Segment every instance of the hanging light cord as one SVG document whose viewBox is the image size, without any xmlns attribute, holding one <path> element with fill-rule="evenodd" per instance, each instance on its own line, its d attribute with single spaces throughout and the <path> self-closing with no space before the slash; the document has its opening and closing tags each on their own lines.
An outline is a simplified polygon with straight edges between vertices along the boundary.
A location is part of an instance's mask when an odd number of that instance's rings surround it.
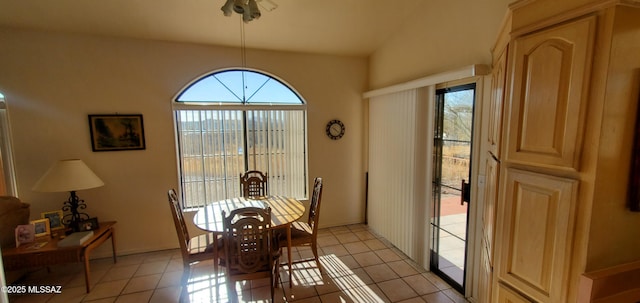
<svg viewBox="0 0 640 303">
<path fill-rule="evenodd" d="M 242 66 L 245 67 L 246 67 L 246 53 L 245 34 L 245 28 L 244 23 L 241 18 L 239 18 L 241 26 L 241 46 L 242 62 Z"/>
<path fill-rule="evenodd" d="M 246 54 L 245 33 L 245 27 L 242 18 L 239 18 L 240 23 L 241 27 L 241 35 L 240 33 L 241 41 L 241 62 L 243 70 L 247 68 L 246 67 Z M 243 87 L 242 92 L 243 96 L 242 97 L 243 101 L 241 102 L 246 103 L 246 92 L 245 75 L 244 70 L 242 73 L 242 83 Z"/>
</svg>

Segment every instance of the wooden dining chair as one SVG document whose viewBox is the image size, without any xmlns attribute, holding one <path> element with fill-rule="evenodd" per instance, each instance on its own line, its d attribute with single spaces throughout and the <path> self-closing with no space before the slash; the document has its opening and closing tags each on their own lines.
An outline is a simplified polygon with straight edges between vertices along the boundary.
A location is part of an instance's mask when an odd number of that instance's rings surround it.
<svg viewBox="0 0 640 303">
<path fill-rule="evenodd" d="M 240 175 L 240 191 L 243 197 L 248 198 L 263 197 L 268 194 L 268 173 L 255 170 L 251 170 Z"/>
<path fill-rule="evenodd" d="M 178 201 L 177 195 L 174 189 L 168 190 L 168 199 L 180 246 L 183 262 L 183 282 L 187 280 L 189 276 L 191 264 L 207 260 L 214 260 L 216 274 L 218 270 L 218 260 L 223 253 L 223 249 L 221 241 L 216 241 L 212 233 L 204 234 L 191 238 L 186 225 L 181 207 Z"/>
<path fill-rule="evenodd" d="M 225 265 L 227 277 L 227 286 L 230 294 L 235 294 L 235 281 L 270 278 L 271 292 L 271 301 L 274 302 L 274 290 L 277 286 L 279 257 L 280 256 L 278 244 L 274 242 L 271 226 L 271 209 L 267 206 L 266 208 L 248 207 L 232 210 L 227 217 L 223 211 L 223 222 L 224 230 L 223 234 L 225 253 Z"/>
<path fill-rule="evenodd" d="M 322 177 L 316 177 L 314 183 L 313 192 L 309 208 L 309 214 L 306 222 L 302 221 L 296 221 L 291 224 L 291 242 L 289 246 L 287 241 L 279 241 L 281 247 L 310 246 L 312 250 L 318 268 L 321 272 L 321 265 L 319 261 L 317 238 L 320 213 L 320 205 L 322 196 L 323 182 Z M 293 268 L 289 268 L 289 279 L 290 287 L 292 284 L 291 274 Z M 296 263 L 289 259 L 289 264 Z M 286 236 L 280 236 L 281 239 L 286 239 Z M 308 260 L 300 260 L 297 262 L 303 262 Z"/>
</svg>

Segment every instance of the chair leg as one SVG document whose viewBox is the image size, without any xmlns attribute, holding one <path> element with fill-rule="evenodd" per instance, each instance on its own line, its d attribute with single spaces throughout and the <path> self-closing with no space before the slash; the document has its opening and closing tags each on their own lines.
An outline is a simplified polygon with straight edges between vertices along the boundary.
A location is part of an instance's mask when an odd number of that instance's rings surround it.
<svg viewBox="0 0 640 303">
<path fill-rule="evenodd" d="M 292 244 L 291 231 L 291 224 L 288 224 L 286 228 L 287 237 L 287 241 L 288 245 L 287 246 L 288 260 L 289 280 L 289 286 L 291 289 L 292 285 L 292 247 L 291 242 Z"/>
<path fill-rule="evenodd" d="M 184 287 L 186 287 L 187 284 L 190 276 L 190 267 L 191 266 L 188 265 L 184 266 L 182 275 L 181 280 L 182 281 L 181 285 Z"/>
<path fill-rule="evenodd" d="M 275 274 L 275 280 L 273 284 L 274 288 L 278 288 L 279 280 L 280 262 L 280 258 L 279 258 L 275 261 L 273 273 Z"/>
<path fill-rule="evenodd" d="M 183 303 L 190 302 L 189 294 L 188 290 L 187 285 L 183 285 L 180 294 L 179 301 L 177 302 Z"/>
<path fill-rule="evenodd" d="M 319 260 L 319 256 L 317 250 L 317 243 L 314 241 L 311 246 L 312 247 L 312 251 L 314 255 L 319 271 L 322 272 L 322 268 Z"/>
<path fill-rule="evenodd" d="M 276 297 L 274 295 L 275 291 L 275 285 L 277 282 L 278 281 L 274 281 L 274 277 L 273 272 L 270 278 L 271 278 L 271 302 L 273 303 L 275 302 L 274 298 Z"/>
<path fill-rule="evenodd" d="M 235 286 L 235 281 L 230 279 L 226 281 L 227 291 L 229 302 L 234 303 L 235 303 L 239 302 L 238 295 Z"/>
<path fill-rule="evenodd" d="M 218 245 L 219 247 L 217 240 L 218 242 L 218 238 L 217 235 L 214 234 L 214 253 L 213 251 L 214 257 L 214 268 L 215 276 L 217 277 L 219 273 L 218 274 L 219 256 Z"/>
</svg>

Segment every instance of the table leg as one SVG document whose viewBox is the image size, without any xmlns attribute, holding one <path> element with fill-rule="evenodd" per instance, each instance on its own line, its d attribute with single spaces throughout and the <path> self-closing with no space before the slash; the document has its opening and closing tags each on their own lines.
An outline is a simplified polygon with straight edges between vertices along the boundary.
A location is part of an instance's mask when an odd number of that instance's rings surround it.
<svg viewBox="0 0 640 303">
<path fill-rule="evenodd" d="M 288 259 L 289 275 L 289 279 L 290 289 L 292 286 L 292 254 L 291 250 L 292 248 L 291 229 L 291 225 L 290 223 L 286 225 L 287 235 L 287 241 L 288 245 L 287 247 Z"/>
<path fill-rule="evenodd" d="M 114 265 L 117 262 L 116 255 L 115 235 L 115 234 L 112 227 L 110 233 L 112 244 L 113 259 Z"/>
<path fill-rule="evenodd" d="M 86 292 L 89 293 L 91 288 L 90 275 L 90 259 L 89 255 L 93 250 L 104 242 L 110 237 L 112 242 L 112 247 L 114 263 L 116 263 L 116 256 L 115 239 L 114 234 L 112 226 L 103 233 L 93 242 L 83 249 L 83 256 L 85 276 Z"/>
<path fill-rule="evenodd" d="M 86 292 L 89 293 L 90 291 L 91 284 L 90 283 L 90 277 L 89 258 L 89 251 L 87 250 L 85 250 L 84 255 L 84 266 L 85 278 Z"/>
</svg>

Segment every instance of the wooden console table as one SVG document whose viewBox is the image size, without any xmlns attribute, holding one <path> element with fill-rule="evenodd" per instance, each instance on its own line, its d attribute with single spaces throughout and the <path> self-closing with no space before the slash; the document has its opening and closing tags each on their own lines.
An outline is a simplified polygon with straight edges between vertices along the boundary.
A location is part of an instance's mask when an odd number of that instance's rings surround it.
<svg viewBox="0 0 640 303">
<path fill-rule="evenodd" d="M 77 246 L 59 247 L 57 245 L 60 240 L 58 237 L 54 238 L 47 238 L 48 243 L 44 246 L 36 249 L 32 247 L 33 243 L 24 244 L 19 247 L 2 250 L 3 261 L 5 270 L 17 270 L 32 267 L 39 267 L 65 263 L 84 262 L 84 266 L 86 289 L 86 293 L 90 292 L 90 280 L 89 255 L 92 251 L 110 238 L 111 238 L 113 254 L 113 261 L 116 262 L 116 251 L 114 233 L 115 220 L 110 222 L 99 222 L 100 229 L 94 230 L 93 236 L 82 244 Z M 44 242 L 45 238 L 40 241 Z"/>
</svg>

